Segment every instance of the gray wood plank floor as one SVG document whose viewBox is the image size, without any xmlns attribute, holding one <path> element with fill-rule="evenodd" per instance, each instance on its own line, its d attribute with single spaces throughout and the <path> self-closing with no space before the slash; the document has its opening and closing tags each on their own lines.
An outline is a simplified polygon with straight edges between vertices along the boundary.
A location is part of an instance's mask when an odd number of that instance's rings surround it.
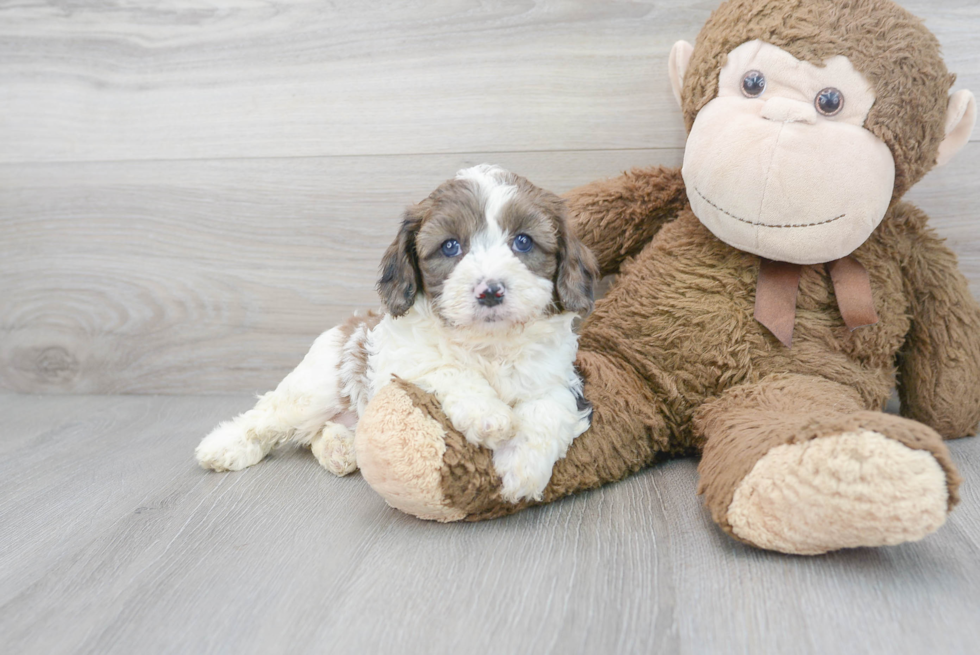
<svg viewBox="0 0 980 655">
<path fill-rule="evenodd" d="M 0 162 L 63 162 L 454 153 L 682 147 L 686 138 L 668 85 L 666 62 L 671 45 L 682 38 L 691 42 L 720 0 L 677 0 L 669 2 L 526 0 L 477 0 L 321 2 L 316 0 L 229 0 L 225 2 L 104 0 L 53 3 L 47 0 L 0 3 L 0 128 L 4 137 Z M 980 90 L 980 64 L 976 56 L 976 0 L 901 0 L 900 4 L 922 18 L 942 43 L 948 67 L 958 73 L 957 88 Z"/>
<path fill-rule="evenodd" d="M 58 2 L 22 0 L 0 4 L 0 391 L 24 393 L 247 393 L 271 388 L 298 362 L 316 335 L 359 308 L 374 308 L 377 261 L 394 234 L 400 213 L 462 167 L 483 162 L 499 163 L 556 192 L 636 166 L 681 163 L 684 125 L 669 88 L 666 62 L 673 42 L 692 39 L 720 0 L 661 2 L 529 0 L 329 3 L 312 0 L 200 2 L 175 0 Z M 976 293 L 980 291 L 980 231 L 975 217 L 980 201 L 980 133 L 948 166 L 935 170 L 909 193 L 956 251 Z M 957 87 L 980 91 L 977 0 L 903 0 L 938 36 Z"/>
<path fill-rule="evenodd" d="M 0 647 L 4 653 L 317 653 L 329 652 L 493 653 L 975 653 L 980 634 L 980 440 L 967 438 L 950 445 L 965 480 L 962 503 L 940 531 L 921 542 L 891 548 L 851 550 L 819 558 L 789 557 L 746 548 L 718 533 L 695 495 L 695 462 L 681 459 L 647 470 L 619 484 L 504 519 L 477 524 L 443 525 L 419 521 L 388 508 L 356 474 L 340 480 L 321 470 L 307 452 L 286 450 L 246 472 L 217 475 L 198 469 L 191 456 L 195 443 L 214 423 L 250 406 L 249 397 L 53 396 L 0 395 L 4 427 L 0 439 Z"/>
<path fill-rule="evenodd" d="M 488 153 L 382 158 L 303 158 L 277 161 L 132 162 L 67 165 L 0 165 L 0 390 L 28 393 L 226 393 L 263 391 L 274 386 L 300 360 L 317 334 L 348 317 L 354 310 L 378 307 L 375 288 L 379 258 L 395 234 L 400 213 L 460 168 L 485 161 L 500 163 L 557 192 L 637 166 L 681 164 L 681 149 L 605 153 Z M 931 215 L 933 225 L 959 255 L 962 269 L 980 296 L 980 230 L 976 218 L 980 195 L 980 143 L 970 143 L 949 166 L 930 173 L 907 197 Z"/>
</svg>

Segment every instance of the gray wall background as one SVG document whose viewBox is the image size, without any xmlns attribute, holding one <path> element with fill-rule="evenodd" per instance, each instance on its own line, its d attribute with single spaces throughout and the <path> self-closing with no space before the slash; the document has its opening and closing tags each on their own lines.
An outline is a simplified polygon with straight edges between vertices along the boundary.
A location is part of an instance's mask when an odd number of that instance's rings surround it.
<svg viewBox="0 0 980 655">
<path fill-rule="evenodd" d="M 636 166 L 680 163 L 685 134 L 665 73 L 669 48 L 678 39 L 692 40 L 718 0 L 667 2 L 442 1 L 329 3 L 298 0 L 279 2 L 22 2 L 0 4 L 0 390 L 35 393 L 227 393 L 262 391 L 274 385 L 301 357 L 315 336 L 356 309 L 375 307 L 375 270 L 401 211 L 465 165 L 496 162 L 558 192 Z M 958 253 L 976 294 L 980 289 L 980 135 L 947 166 L 932 173 L 908 195 L 931 215 L 936 228 Z M 905 1 L 941 39 L 949 68 L 960 75 L 956 87 L 980 91 L 980 8 L 975 0 Z"/>
</svg>

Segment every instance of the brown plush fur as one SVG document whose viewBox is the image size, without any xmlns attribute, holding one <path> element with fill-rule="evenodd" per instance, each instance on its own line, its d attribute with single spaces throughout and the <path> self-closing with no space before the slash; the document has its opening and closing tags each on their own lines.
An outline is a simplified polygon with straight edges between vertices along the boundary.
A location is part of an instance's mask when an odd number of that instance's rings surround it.
<svg viewBox="0 0 980 655">
<path fill-rule="evenodd" d="M 852 388 L 815 376 L 775 374 L 753 384 L 740 385 L 701 406 L 695 417 L 695 430 L 705 438 L 705 446 L 699 468 L 701 479 L 698 493 L 703 494 L 714 519 L 727 532 L 735 536 L 728 521 L 728 513 L 736 488 L 757 462 L 775 446 L 798 443 L 822 437 L 863 430 L 873 431 L 887 436 L 914 450 L 928 450 L 946 472 L 950 510 L 959 500 L 957 491 L 960 479 L 944 443 L 932 429 L 920 423 L 880 412 L 862 411 L 861 399 Z"/>
<path fill-rule="evenodd" d="M 711 16 L 699 34 L 685 79 L 682 99 L 686 124 L 689 131 L 697 114 L 717 94 L 718 70 L 727 62 L 727 53 L 742 43 L 756 39 L 778 46 L 799 59 L 817 65 L 836 55 L 845 55 L 868 79 L 874 88 L 876 100 L 868 116 L 866 127 L 888 145 L 895 159 L 896 179 L 893 200 L 897 200 L 935 164 L 939 145 L 943 138 L 948 93 L 955 79 L 947 70 L 941 57 L 938 41 L 918 18 L 888 0 L 732 0 L 720 6 Z"/>
<path fill-rule="evenodd" d="M 801 273 L 793 348 L 786 348 L 752 316 L 760 259 L 715 239 L 689 209 L 680 170 L 660 167 L 633 171 L 615 179 L 596 182 L 567 194 L 569 211 L 579 236 L 596 253 L 602 273 L 619 273 L 616 282 L 581 328 L 579 366 L 594 413 L 591 428 L 574 441 L 565 458 L 557 463 L 543 502 L 622 478 L 666 456 L 703 452 L 701 487 L 715 520 L 728 531 L 727 512 L 738 483 L 772 447 L 863 429 L 878 432 L 910 448 L 930 452 L 946 474 L 950 507 L 957 499 L 958 476 L 941 439 L 973 435 L 980 420 L 980 311 L 952 254 L 928 226 L 924 213 L 897 199 L 933 165 L 943 131 L 947 94 L 951 81 L 939 57 L 938 44 L 913 16 L 884 0 L 731 0 L 716 11 L 699 37 L 685 83 L 683 98 L 688 127 L 699 109 L 714 96 L 725 53 L 746 40 L 761 38 L 813 63 L 844 53 L 875 85 L 877 100 L 865 126 L 891 147 L 898 169 L 892 206 L 872 236 L 852 254 L 868 271 L 879 323 L 852 332 L 844 325 L 825 265 L 805 266 Z M 501 501 L 489 451 L 470 446 L 442 417 L 447 446 L 442 474 L 442 494 L 475 521 L 525 508 Z M 897 379 L 905 419 L 880 413 Z M 432 416 L 442 416 L 435 401 L 415 389 L 413 398 Z"/>
<path fill-rule="evenodd" d="M 570 208 L 589 208 L 574 214 L 575 227 L 581 239 L 589 245 L 600 263 L 602 277 L 617 272 L 624 260 L 638 253 L 651 239 L 665 222 L 672 219 L 687 204 L 686 189 L 681 176 L 668 168 L 624 173 L 621 177 L 605 181 L 602 185 L 591 185 L 570 191 L 566 196 Z"/>
<path fill-rule="evenodd" d="M 734 391 L 783 373 L 811 377 L 816 389 L 806 402 L 787 403 L 783 419 L 759 430 L 755 443 L 769 446 L 832 433 L 832 427 L 888 425 L 884 434 L 910 446 L 906 433 L 916 435 L 917 448 L 931 450 L 948 473 L 951 498 L 955 500 L 956 474 L 940 440 L 973 434 L 980 418 L 980 311 L 955 263 L 955 258 L 927 226 L 925 214 L 901 202 L 855 255 L 868 269 L 880 322 L 875 326 L 850 332 L 840 316 L 829 275 L 823 266 L 805 266 L 801 277 L 794 347 L 788 350 L 753 318 L 754 292 L 760 258 L 734 249 L 713 237 L 687 208 L 662 228 L 642 252 L 622 268 L 619 279 L 581 328 L 579 367 L 586 381 L 585 394 L 594 407 L 592 428 L 574 441 L 565 459 L 557 464 L 544 501 L 623 478 L 665 456 L 696 452 L 705 447 L 705 424 L 693 419 L 720 397 L 742 397 Z M 497 496 L 489 450 L 479 463 L 460 435 L 455 465 L 444 468 L 443 492 L 478 509 L 470 518 L 488 518 L 524 508 L 503 503 Z M 589 203 L 589 187 L 576 190 L 571 213 L 590 224 L 608 201 L 604 181 L 592 184 L 601 203 Z M 895 381 L 897 360 L 901 362 L 902 413 L 927 423 L 919 425 L 881 414 Z M 721 503 L 766 449 L 757 452 L 753 453 L 718 483 L 725 491 Z M 657 188 L 680 171 L 656 168 L 628 174 L 632 186 L 644 179 Z M 710 479 L 729 464 L 723 459 L 702 469 L 704 490 L 713 489 Z M 789 430 L 789 425 L 806 426 L 815 414 L 829 419 L 808 433 Z M 937 286 L 913 287 L 925 276 L 943 283 Z M 596 233 L 582 232 L 590 246 Z"/>
</svg>

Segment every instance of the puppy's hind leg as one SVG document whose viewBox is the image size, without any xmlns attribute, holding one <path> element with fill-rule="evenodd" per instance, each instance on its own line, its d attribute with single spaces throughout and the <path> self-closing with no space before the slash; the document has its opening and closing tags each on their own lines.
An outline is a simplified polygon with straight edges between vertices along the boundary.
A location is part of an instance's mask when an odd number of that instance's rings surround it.
<svg viewBox="0 0 980 655">
<path fill-rule="evenodd" d="M 344 337 L 339 328 L 334 328 L 319 336 L 302 362 L 274 390 L 261 396 L 255 407 L 229 421 L 223 422 L 201 441 L 195 452 L 196 458 L 202 467 L 219 471 L 240 470 L 259 462 L 275 447 L 290 441 L 309 444 L 320 434 L 326 424 L 343 410 L 338 381 L 338 365 Z"/>
<path fill-rule="evenodd" d="M 312 453 L 323 467 L 338 476 L 344 476 L 356 470 L 357 466 L 354 445 L 354 427 L 356 423 L 356 414 L 348 412 L 327 423 L 310 444 Z"/>
</svg>

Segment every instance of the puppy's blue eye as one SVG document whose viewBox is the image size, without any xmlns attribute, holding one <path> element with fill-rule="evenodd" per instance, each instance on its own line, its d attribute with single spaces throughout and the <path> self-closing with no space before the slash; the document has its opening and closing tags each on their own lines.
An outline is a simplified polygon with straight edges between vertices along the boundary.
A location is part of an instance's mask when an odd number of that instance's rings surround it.
<svg viewBox="0 0 980 655">
<path fill-rule="evenodd" d="M 461 251 L 461 247 L 458 241 L 454 239 L 448 239 L 442 244 L 441 249 L 442 254 L 447 257 L 455 257 L 459 255 Z"/>
<path fill-rule="evenodd" d="M 533 246 L 533 240 L 527 234 L 518 234 L 514 240 L 512 246 L 515 251 L 522 253 L 526 253 L 530 251 Z"/>
</svg>

